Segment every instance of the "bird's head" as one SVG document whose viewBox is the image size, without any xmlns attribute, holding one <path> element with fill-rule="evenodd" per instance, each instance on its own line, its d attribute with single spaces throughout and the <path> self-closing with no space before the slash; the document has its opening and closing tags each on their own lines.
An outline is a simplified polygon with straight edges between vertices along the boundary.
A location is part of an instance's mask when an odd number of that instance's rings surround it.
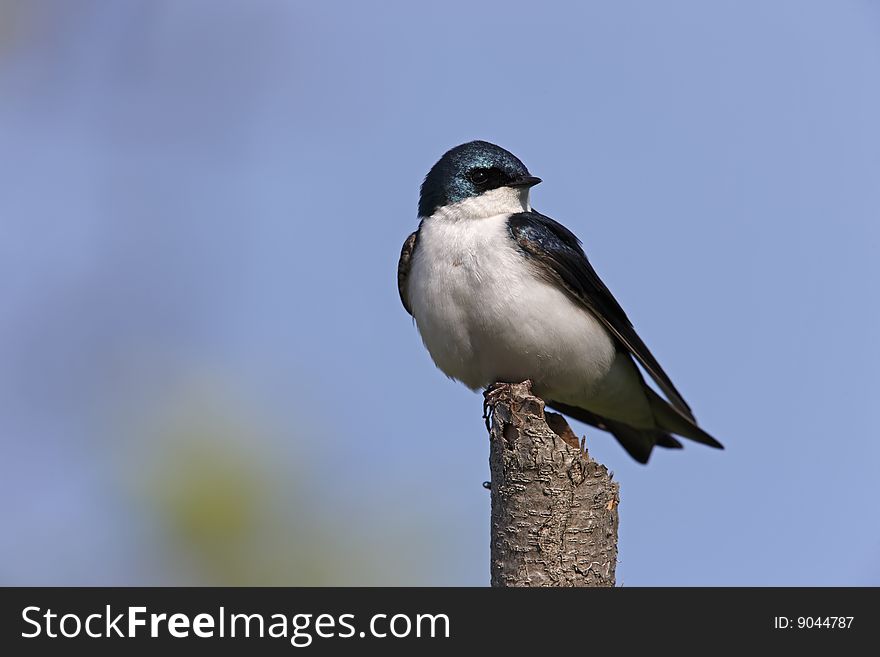
<svg viewBox="0 0 880 657">
<path fill-rule="evenodd" d="M 428 173 L 421 187 L 419 206 L 419 217 L 429 217 L 440 211 L 448 218 L 481 218 L 502 214 L 529 210 L 529 189 L 542 181 L 531 175 L 523 163 L 509 151 L 485 141 L 472 141 L 453 148 L 445 153 Z"/>
</svg>

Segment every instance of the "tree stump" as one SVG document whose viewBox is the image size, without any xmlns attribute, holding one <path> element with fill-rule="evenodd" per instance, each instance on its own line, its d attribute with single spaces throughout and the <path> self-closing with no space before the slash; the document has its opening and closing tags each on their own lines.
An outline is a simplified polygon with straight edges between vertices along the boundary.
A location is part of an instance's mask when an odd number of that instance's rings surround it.
<svg viewBox="0 0 880 657">
<path fill-rule="evenodd" d="M 619 487 L 606 467 L 592 460 L 562 416 L 544 411 L 544 402 L 531 394 L 531 383 L 526 382 L 498 387 L 487 398 L 490 414 L 491 526 L 491 583 L 493 587 L 525 586 L 544 587 L 585 586 L 614 587 L 617 558 Z"/>
</svg>

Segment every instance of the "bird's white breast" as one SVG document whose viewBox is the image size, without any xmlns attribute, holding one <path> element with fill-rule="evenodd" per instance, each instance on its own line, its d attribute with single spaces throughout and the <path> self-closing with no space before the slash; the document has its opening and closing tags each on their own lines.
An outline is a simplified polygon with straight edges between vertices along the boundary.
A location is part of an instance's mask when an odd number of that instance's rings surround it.
<svg viewBox="0 0 880 657">
<path fill-rule="evenodd" d="M 584 403 L 610 372 L 615 360 L 615 344 L 597 319 L 556 286 L 539 276 L 536 269 L 511 239 L 507 227 L 507 213 L 477 219 L 436 215 L 423 220 L 409 276 L 408 293 L 417 327 L 434 362 L 444 373 L 475 389 L 500 381 L 532 380 L 536 394 L 565 403 Z"/>
</svg>

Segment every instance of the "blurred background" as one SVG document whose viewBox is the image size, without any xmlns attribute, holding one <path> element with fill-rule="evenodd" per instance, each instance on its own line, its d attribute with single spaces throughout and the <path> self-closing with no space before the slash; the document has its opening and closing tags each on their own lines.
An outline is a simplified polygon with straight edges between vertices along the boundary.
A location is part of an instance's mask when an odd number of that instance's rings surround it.
<svg viewBox="0 0 880 657">
<path fill-rule="evenodd" d="M 683 452 L 656 451 L 649 466 L 639 466 L 606 434 L 574 424 L 622 485 L 620 585 L 880 585 L 878 380 L 880 319 L 880 5 L 868 1 L 470 2 L 300 2 L 276 0 L 0 0 L 0 584 L 105 584 L 488 585 L 488 447 L 479 397 L 435 370 L 398 298 L 395 276 L 400 245 L 415 225 L 418 188 L 426 171 L 448 147 L 477 137 L 505 145 L 546 181 L 532 193 L 534 207 L 562 221 L 582 238 L 592 261 L 724 452 L 689 443 Z"/>
</svg>

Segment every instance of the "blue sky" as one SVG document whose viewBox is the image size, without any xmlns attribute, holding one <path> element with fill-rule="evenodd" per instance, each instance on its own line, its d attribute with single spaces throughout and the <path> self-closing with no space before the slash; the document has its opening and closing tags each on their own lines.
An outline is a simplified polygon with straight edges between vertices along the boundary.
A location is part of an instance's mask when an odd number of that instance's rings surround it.
<svg viewBox="0 0 880 657">
<path fill-rule="evenodd" d="M 256 421 L 266 432 L 245 431 L 240 448 L 282 463 L 280 500 L 292 485 L 341 558 L 371 558 L 378 574 L 330 575 L 319 583 L 484 584 L 488 583 L 488 446 L 480 415 L 481 398 L 435 370 L 397 296 L 395 273 L 400 244 L 414 227 L 419 183 L 432 163 L 450 146 L 479 137 L 514 151 L 544 183 L 533 191 L 533 205 L 578 233 L 591 260 L 706 427 L 728 448 L 656 452 L 649 466 L 639 466 L 606 434 L 578 425 L 592 452 L 622 482 L 619 582 L 624 585 L 880 585 L 878 380 L 880 193 L 880 8 L 855 1 L 443 3 L 81 1 L 75 9 L 56 2 L 9 3 L 0 45 L 0 174 L 0 289 L 5 300 L 0 315 L 0 448 L 5 453 L 0 480 L 0 575 L 5 583 L 162 583 L 181 580 L 153 509 L 130 491 L 133 475 L 156 446 L 145 430 L 192 396 Z M 163 447 L 174 461 L 178 444 Z"/>
</svg>

